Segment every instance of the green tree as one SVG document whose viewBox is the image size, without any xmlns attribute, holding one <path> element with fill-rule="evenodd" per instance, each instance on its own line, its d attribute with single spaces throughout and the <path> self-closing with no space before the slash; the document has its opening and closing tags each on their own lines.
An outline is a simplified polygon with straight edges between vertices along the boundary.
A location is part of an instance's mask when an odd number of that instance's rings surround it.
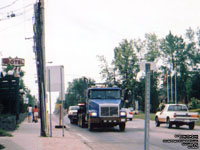
<svg viewBox="0 0 200 150">
<path fill-rule="evenodd" d="M 160 51 L 159 47 L 160 43 L 159 39 L 157 38 L 156 34 L 154 34 L 148 33 L 150 34 L 145 34 L 145 41 L 146 45 L 145 47 L 147 51 L 146 55 L 145 56 L 145 60 L 152 62 L 153 62 L 158 58 L 159 58 L 161 54 Z"/>
<path fill-rule="evenodd" d="M 118 47 L 115 47 L 114 52 L 114 58 L 113 63 L 117 72 L 118 78 L 118 83 L 122 84 L 121 85 L 121 87 L 124 92 L 124 99 L 127 100 L 131 101 L 131 95 L 133 100 L 135 97 L 135 90 L 137 82 L 137 75 L 139 71 L 138 59 L 135 53 L 133 46 L 133 41 L 131 40 L 129 41 L 125 39 L 120 43 Z"/>
<path fill-rule="evenodd" d="M 94 80 L 85 78 L 86 77 L 81 77 L 83 78 L 75 79 L 74 79 L 72 83 L 69 83 L 69 88 L 68 86 L 67 91 L 65 95 L 65 108 L 68 108 L 70 106 L 76 105 L 80 102 L 85 102 L 86 98 L 86 94 L 87 88 L 94 84 L 95 82 Z"/>
<path fill-rule="evenodd" d="M 151 34 L 146 34 L 145 37 L 146 44 L 145 49 L 146 47 L 147 52 L 145 56 L 145 60 L 147 61 L 156 63 L 156 61 L 161 55 L 159 47 L 160 46 L 160 42 L 156 35 L 149 33 Z M 151 102 L 150 100 L 151 108 L 151 112 L 153 112 L 155 113 L 157 108 L 159 104 L 159 97 L 158 84 L 160 73 L 152 71 L 151 80 Z"/>
<path fill-rule="evenodd" d="M 117 81 L 116 80 L 116 70 L 112 62 L 111 66 L 109 66 L 109 65 L 105 57 L 106 56 L 101 55 L 103 56 L 97 56 L 99 61 L 101 62 L 100 69 L 101 67 L 101 70 L 100 74 L 101 74 L 103 79 L 105 79 L 105 83 L 110 86 L 117 85 L 118 85 Z"/>
<path fill-rule="evenodd" d="M 186 89 L 186 84 L 185 84 L 188 78 L 187 67 L 187 52 L 185 48 L 185 43 L 183 38 L 181 37 L 175 36 L 170 32 L 161 42 L 161 50 L 163 53 L 164 59 L 165 57 L 166 64 L 169 64 L 169 66 L 164 66 L 168 69 L 166 70 L 170 70 L 172 75 L 172 91 L 174 91 L 174 90 L 176 85 L 178 84 L 178 86 L 183 88 L 177 88 L 177 89 L 179 92 L 179 99 L 181 100 L 185 100 L 185 102 L 187 98 Z M 177 78 L 177 82 L 174 82 L 175 79 L 173 74 L 176 70 Z M 172 101 L 175 102 L 174 92 L 171 98 Z"/>
<path fill-rule="evenodd" d="M 188 78 L 186 86 L 187 88 L 187 98 L 189 101 L 192 97 L 199 98 L 200 98 L 200 95 L 198 91 L 200 90 L 199 85 L 199 74 L 198 72 L 193 72 L 196 70 L 197 71 L 198 67 L 197 66 L 200 62 L 200 54 L 199 50 L 200 42 L 200 30 L 198 29 L 196 33 L 193 29 L 190 28 L 186 30 L 186 47 L 188 62 L 188 67 L 190 71 L 188 73 L 189 78 Z"/>
</svg>

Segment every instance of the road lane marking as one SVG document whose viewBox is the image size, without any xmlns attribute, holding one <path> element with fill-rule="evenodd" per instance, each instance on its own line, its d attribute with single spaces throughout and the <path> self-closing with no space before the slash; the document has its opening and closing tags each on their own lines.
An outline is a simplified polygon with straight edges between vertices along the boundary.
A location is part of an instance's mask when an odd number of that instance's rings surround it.
<svg viewBox="0 0 200 150">
<path fill-rule="evenodd" d="M 85 142 L 91 142 L 89 139 L 79 133 L 77 133 L 78 136 L 82 138 Z"/>
</svg>

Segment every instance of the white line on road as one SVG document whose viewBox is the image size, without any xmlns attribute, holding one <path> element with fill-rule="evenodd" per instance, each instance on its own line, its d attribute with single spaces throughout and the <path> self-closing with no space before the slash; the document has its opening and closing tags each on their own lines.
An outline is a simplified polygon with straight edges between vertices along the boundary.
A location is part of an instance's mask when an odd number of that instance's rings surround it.
<svg viewBox="0 0 200 150">
<path fill-rule="evenodd" d="M 91 142 L 89 139 L 79 133 L 77 133 L 78 136 L 82 138 L 85 142 Z"/>
</svg>

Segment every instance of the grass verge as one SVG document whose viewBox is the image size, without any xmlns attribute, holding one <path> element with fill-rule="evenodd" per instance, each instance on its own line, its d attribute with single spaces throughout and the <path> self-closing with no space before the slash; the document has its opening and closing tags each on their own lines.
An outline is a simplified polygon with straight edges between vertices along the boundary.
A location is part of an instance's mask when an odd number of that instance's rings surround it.
<svg viewBox="0 0 200 150">
<path fill-rule="evenodd" d="M 145 118 L 145 114 L 144 113 L 140 113 L 136 115 L 135 114 L 133 118 L 140 119 L 144 119 Z M 155 114 L 152 114 L 151 112 L 150 116 L 150 120 L 153 120 L 154 122 L 155 118 Z"/>
<path fill-rule="evenodd" d="M 0 129 L 0 136 L 7 136 L 12 137 L 12 134 L 11 134 L 4 130 Z"/>
<path fill-rule="evenodd" d="M 4 149 L 5 147 L 4 146 L 0 144 L 0 149 Z"/>
</svg>

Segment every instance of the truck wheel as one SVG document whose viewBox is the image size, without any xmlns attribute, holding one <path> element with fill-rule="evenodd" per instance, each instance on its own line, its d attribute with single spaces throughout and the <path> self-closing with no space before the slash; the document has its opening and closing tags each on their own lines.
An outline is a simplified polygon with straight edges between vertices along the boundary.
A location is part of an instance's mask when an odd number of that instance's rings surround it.
<svg viewBox="0 0 200 150">
<path fill-rule="evenodd" d="M 89 131 L 92 131 L 94 128 L 94 124 L 89 121 L 88 122 L 88 127 Z"/>
<path fill-rule="evenodd" d="M 181 126 L 178 124 L 176 124 L 176 128 L 179 128 Z"/>
<path fill-rule="evenodd" d="M 189 123 L 189 129 L 192 130 L 194 129 L 195 125 L 195 124 L 196 123 L 193 122 Z"/>
<path fill-rule="evenodd" d="M 78 126 L 82 128 L 84 127 L 84 123 L 82 114 L 79 114 L 78 121 Z"/>
<path fill-rule="evenodd" d="M 172 128 L 172 123 L 171 123 L 169 118 L 167 118 L 167 122 L 168 128 Z"/>
<path fill-rule="evenodd" d="M 120 131 L 125 131 L 125 128 L 126 124 L 124 123 L 120 123 L 122 124 L 119 124 Z"/>
<path fill-rule="evenodd" d="M 161 126 L 160 125 L 160 123 L 157 116 L 155 119 L 156 128 L 157 127 Z"/>
<path fill-rule="evenodd" d="M 78 114 L 78 125 L 80 128 L 80 114 Z"/>
</svg>

